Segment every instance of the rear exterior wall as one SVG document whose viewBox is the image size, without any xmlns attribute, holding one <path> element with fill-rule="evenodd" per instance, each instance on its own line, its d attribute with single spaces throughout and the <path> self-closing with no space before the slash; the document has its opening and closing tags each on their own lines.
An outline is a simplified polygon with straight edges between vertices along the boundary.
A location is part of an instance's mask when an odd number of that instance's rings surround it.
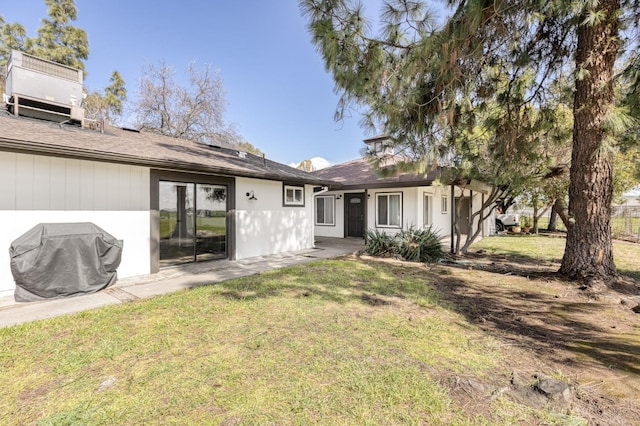
<svg viewBox="0 0 640 426">
<path fill-rule="evenodd" d="M 124 243 L 122 262 L 118 270 L 119 278 L 150 273 L 150 219 L 149 168 L 17 153 L 0 152 L 0 222 L 2 229 L 0 233 L 0 296 L 11 295 L 15 287 L 10 268 L 9 248 L 12 241 L 39 223 L 49 223 L 92 222 Z"/>
</svg>

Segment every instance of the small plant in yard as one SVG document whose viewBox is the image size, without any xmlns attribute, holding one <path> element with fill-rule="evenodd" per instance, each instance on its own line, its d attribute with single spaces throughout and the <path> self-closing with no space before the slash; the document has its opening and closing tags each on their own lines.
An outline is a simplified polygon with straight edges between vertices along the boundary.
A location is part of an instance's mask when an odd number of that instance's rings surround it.
<svg viewBox="0 0 640 426">
<path fill-rule="evenodd" d="M 397 242 L 397 251 L 400 256 L 408 261 L 417 262 L 434 262 L 444 257 L 444 253 L 441 242 L 440 236 L 430 227 L 426 229 L 418 229 L 412 226 L 411 227 L 398 233 L 395 238 Z"/>
<path fill-rule="evenodd" d="M 414 262 L 434 262 L 444 257 L 444 253 L 441 243 L 441 237 L 430 227 L 426 229 L 419 229 L 412 226 L 410 228 L 401 231 L 392 237 L 385 233 L 377 230 L 368 230 L 366 236 L 365 251 L 369 254 L 375 256 L 399 256 L 406 260 Z"/>
<path fill-rule="evenodd" d="M 365 238 L 365 252 L 374 256 L 386 256 L 394 254 L 394 242 L 391 236 L 383 232 L 376 230 L 367 230 Z"/>
</svg>

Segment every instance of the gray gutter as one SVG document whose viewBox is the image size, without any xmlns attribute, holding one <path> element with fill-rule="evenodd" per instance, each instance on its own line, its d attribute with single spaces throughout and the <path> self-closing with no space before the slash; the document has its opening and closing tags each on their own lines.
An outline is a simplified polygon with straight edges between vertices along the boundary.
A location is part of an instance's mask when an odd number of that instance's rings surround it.
<svg viewBox="0 0 640 426">
<path fill-rule="evenodd" d="M 340 185 L 338 189 L 343 190 L 369 189 L 384 188 L 398 188 L 422 186 L 431 186 L 434 180 L 424 180 L 422 181 L 413 181 L 391 182 L 370 183 L 364 184 L 342 184 L 339 182 L 333 182 L 334 186 L 336 184 Z"/>
</svg>

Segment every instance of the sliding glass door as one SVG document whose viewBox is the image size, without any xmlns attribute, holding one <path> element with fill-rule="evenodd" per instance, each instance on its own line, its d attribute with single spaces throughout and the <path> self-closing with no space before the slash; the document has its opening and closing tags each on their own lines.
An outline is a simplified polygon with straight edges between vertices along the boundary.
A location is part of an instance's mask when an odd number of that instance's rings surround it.
<svg viewBox="0 0 640 426">
<path fill-rule="evenodd" d="M 227 188 L 224 186 L 204 184 L 196 184 L 196 204 L 197 208 L 196 221 L 196 260 L 204 260 L 223 257 L 226 257 L 226 234 Z"/>
<path fill-rule="evenodd" d="M 160 266 L 227 257 L 226 239 L 227 229 L 226 219 L 227 205 L 227 187 L 223 185 L 163 181 L 159 181 L 160 233 Z"/>
</svg>

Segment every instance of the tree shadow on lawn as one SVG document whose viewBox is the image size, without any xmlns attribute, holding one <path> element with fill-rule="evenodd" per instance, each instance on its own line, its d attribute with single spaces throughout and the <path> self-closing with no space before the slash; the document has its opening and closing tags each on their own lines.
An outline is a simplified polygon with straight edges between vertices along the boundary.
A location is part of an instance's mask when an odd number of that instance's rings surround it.
<svg viewBox="0 0 640 426">
<path fill-rule="evenodd" d="M 476 253 L 469 253 L 462 259 L 458 259 L 448 262 L 448 266 L 466 268 L 470 266 L 489 272 L 518 276 L 530 279 L 557 279 L 564 280 L 565 278 L 558 273 L 561 259 L 552 260 L 544 260 L 531 256 L 524 255 L 520 253 L 515 254 L 488 254 L 483 251 Z M 605 284 L 608 289 L 624 295 L 640 296 L 640 272 L 618 267 L 619 277 Z M 586 290 L 580 283 L 567 281 L 567 284 Z"/>
<path fill-rule="evenodd" d="M 468 281 L 455 276 L 454 270 L 444 266 L 426 269 L 424 265 L 365 257 L 358 260 L 362 263 L 354 269 L 341 267 L 339 263 L 318 262 L 236 280 L 231 283 L 219 283 L 214 294 L 235 300 L 250 300 L 287 295 L 300 298 L 315 297 L 342 304 L 354 301 L 375 307 L 387 306 L 412 301 L 418 306 L 439 305 L 463 316 L 470 322 L 501 338 L 527 348 L 565 366 L 588 357 L 605 367 L 640 375 L 640 354 L 638 350 L 640 336 L 637 329 L 631 331 L 637 340 L 631 342 L 613 334 L 616 318 L 605 314 L 607 310 L 620 308 L 594 301 L 569 283 L 555 281 L 556 275 L 552 271 L 528 269 L 519 273 L 512 270 L 510 275 L 527 277 L 528 281 L 513 285 L 504 283 L 504 265 L 495 267 L 501 272 L 483 270 L 478 272 L 487 276 L 480 279 Z M 555 286 L 554 291 L 561 291 L 563 296 L 539 290 L 550 282 Z M 520 278 L 506 276 L 514 281 Z"/>
<path fill-rule="evenodd" d="M 592 300 L 570 283 L 557 281 L 554 272 L 529 270 L 526 278 L 483 270 L 464 271 L 448 266 L 432 266 L 363 256 L 332 261 L 322 261 L 216 284 L 209 296 L 250 301 L 273 297 L 316 298 L 344 305 L 355 302 L 366 305 L 371 309 L 414 309 L 430 313 L 437 306 L 457 314 L 470 323 L 492 336 L 504 349 L 507 363 L 498 374 L 504 374 L 504 369 L 524 369 L 549 375 L 559 372 L 562 376 L 580 378 L 581 397 L 574 402 L 588 411 L 603 412 L 622 411 L 640 418 L 640 413 L 627 405 L 634 404 L 640 384 L 640 329 L 632 311 L 614 304 Z M 605 394 L 593 389 L 594 383 L 606 383 L 614 388 Z"/>
<path fill-rule="evenodd" d="M 596 324 L 594 320 L 609 307 L 592 302 L 563 301 L 559 298 L 533 291 L 528 292 L 517 289 L 494 288 L 490 285 L 484 285 L 480 288 L 453 277 L 434 276 L 435 286 L 451 304 L 451 309 L 464 316 L 468 321 L 494 333 L 501 338 L 522 346 L 562 364 L 573 363 L 577 354 L 588 357 L 606 367 L 640 375 L 640 355 L 637 344 L 611 334 L 611 327 L 617 324 Z M 535 288 L 537 280 L 530 280 L 530 285 Z"/>
</svg>

